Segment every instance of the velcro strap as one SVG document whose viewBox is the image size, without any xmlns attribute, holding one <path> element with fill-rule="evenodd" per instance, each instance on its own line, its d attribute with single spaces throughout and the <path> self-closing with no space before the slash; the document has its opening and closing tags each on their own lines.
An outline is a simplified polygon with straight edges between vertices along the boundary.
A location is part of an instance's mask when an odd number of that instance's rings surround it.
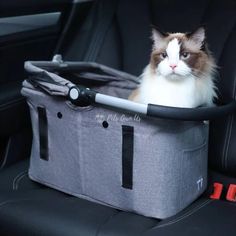
<svg viewBox="0 0 236 236">
<path fill-rule="evenodd" d="M 131 126 L 127 126 L 123 125 L 122 128 L 122 186 L 123 188 L 132 189 L 133 187 L 133 163 L 134 135 L 134 128 Z"/>
<path fill-rule="evenodd" d="M 44 107 L 37 107 L 38 111 L 39 133 L 39 138 L 40 154 L 40 158 L 44 160 L 48 161 L 48 126 L 46 110 Z"/>
</svg>

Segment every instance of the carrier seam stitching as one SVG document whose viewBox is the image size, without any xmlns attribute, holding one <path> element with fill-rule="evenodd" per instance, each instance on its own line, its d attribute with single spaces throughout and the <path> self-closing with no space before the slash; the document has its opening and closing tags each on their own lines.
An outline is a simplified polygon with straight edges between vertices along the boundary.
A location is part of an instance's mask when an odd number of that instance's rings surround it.
<svg viewBox="0 0 236 236">
<path fill-rule="evenodd" d="M 176 219 L 161 225 L 154 227 L 156 228 L 160 228 L 170 225 L 174 224 L 184 219 L 189 216 L 190 216 L 200 210 L 200 209 L 213 202 L 213 200 L 207 200 L 203 202 L 203 203 L 192 210 L 191 210 L 188 212 L 187 212 L 183 215 Z"/>
<path fill-rule="evenodd" d="M 99 235 L 101 231 L 102 227 L 104 227 L 104 225 L 106 225 L 109 221 L 120 213 L 119 209 L 118 211 L 117 209 L 116 212 L 115 212 L 110 216 L 109 216 L 105 222 L 99 226 L 98 230 L 96 232 L 95 236 L 99 236 Z"/>
<path fill-rule="evenodd" d="M 45 185 L 50 188 L 54 188 L 59 191 L 66 192 L 68 194 L 70 194 L 78 197 L 78 195 L 82 196 L 87 197 L 93 200 L 98 201 L 103 204 L 104 204 L 109 207 L 114 208 L 114 206 L 106 203 L 106 202 L 100 200 L 93 197 L 91 197 L 87 195 L 83 192 L 84 193 L 79 194 L 76 192 L 70 190 L 64 187 L 62 188 L 57 185 L 53 184 L 41 179 L 36 176 L 32 175 L 29 173 L 30 176 L 32 180 L 33 180 L 40 183 Z M 116 209 L 118 210 L 125 211 L 122 207 L 121 209 Z M 88 200 L 87 198 L 86 200 Z"/>
<path fill-rule="evenodd" d="M 55 188 L 60 191 L 64 191 L 68 193 L 69 194 L 77 196 L 75 195 L 79 193 L 75 192 L 63 187 L 64 188 L 60 188 L 58 185 L 54 184 L 51 183 L 44 180 L 40 180 L 42 179 L 37 177 L 38 176 L 31 175 L 31 178 L 34 178 L 32 179 L 42 184 L 46 185 L 46 186 L 51 188 Z M 87 195 L 83 194 L 81 194 L 85 196 Z"/>
<path fill-rule="evenodd" d="M 21 172 L 13 179 L 12 186 L 13 190 L 17 190 L 18 188 L 18 184 L 21 179 L 26 175 L 28 171 L 26 170 L 22 172 Z"/>
</svg>

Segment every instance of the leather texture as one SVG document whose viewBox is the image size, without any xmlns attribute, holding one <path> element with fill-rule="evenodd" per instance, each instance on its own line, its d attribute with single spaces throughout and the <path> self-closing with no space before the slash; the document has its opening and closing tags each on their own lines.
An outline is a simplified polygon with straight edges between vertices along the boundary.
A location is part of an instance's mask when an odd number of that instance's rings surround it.
<svg viewBox="0 0 236 236">
<path fill-rule="evenodd" d="M 161 221 L 112 209 L 69 196 L 48 188 L 39 186 L 33 183 L 22 173 L 22 178 L 20 173 L 27 170 L 27 163 L 21 162 L 7 169 L 0 173 L 1 192 L 0 197 L 0 235 L 89 235 L 118 236 L 135 235 L 160 236 L 183 235 L 202 236 L 235 234 L 236 204 L 224 201 L 213 201 L 203 197 L 182 212 L 172 218 Z M 177 0 L 168 1 L 164 0 L 154 1 L 139 0 L 135 2 L 130 0 L 119 0 L 115 16 L 97 55 L 96 61 L 103 64 L 137 75 L 141 73 L 143 67 L 148 63 L 151 47 L 150 32 L 152 23 L 163 31 L 192 31 L 200 25 L 205 25 L 207 29 L 207 39 L 211 50 L 219 65 L 217 83 L 219 90 L 220 100 L 227 100 L 229 96 L 235 98 L 236 58 L 236 30 L 235 26 L 236 18 L 236 2 L 232 0 L 195 0 L 191 1 Z M 210 143 L 210 166 L 216 172 L 211 172 L 210 181 L 221 181 L 227 183 L 236 182 L 236 178 L 228 178 L 227 175 L 236 176 L 236 158 L 234 144 L 236 140 L 235 115 L 211 122 Z M 86 52 L 91 34 L 97 24 L 97 7 L 98 1 L 81 30 L 77 32 L 71 42 L 71 46 L 64 53 L 67 60 L 81 60 Z M 18 179 L 18 191 L 12 191 L 14 179 Z"/>
<path fill-rule="evenodd" d="M 89 236 L 93 235 L 112 236 L 135 236 L 142 235 L 149 236 L 164 235 L 171 236 L 180 235 L 207 236 L 213 233 L 217 236 L 227 233 L 231 233 L 235 232 L 235 225 L 236 209 L 235 204 L 224 201 L 216 201 L 203 197 L 195 202 L 189 207 L 175 216 L 162 221 L 146 217 L 113 209 L 108 207 L 95 204 L 54 190 L 32 182 L 27 176 L 28 161 L 23 161 L 1 172 L 0 179 L 1 188 L 0 193 L 0 233 L 3 235 L 65 235 L 78 235 Z M 219 181 L 225 183 L 236 183 L 236 179 L 229 178 L 210 171 L 210 178 L 215 181 Z"/>
<path fill-rule="evenodd" d="M 30 125 L 29 111 L 24 97 L 20 95 L 21 81 L 16 81 L 18 82 L 12 82 L 7 84 L 1 85 L 0 90 L 0 124 L 1 136 L 9 136 L 17 132 L 24 127 L 29 127 Z"/>
<path fill-rule="evenodd" d="M 34 189 L 42 189 L 47 187 L 32 181 L 31 182 L 28 176 L 29 160 L 24 160 L 12 165 L 9 167 L 2 170 L 1 169 L 0 178 L 0 191 L 3 192 L 13 192 L 13 196 L 17 191 L 26 191 Z"/>
<path fill-rule="evenodd" d="M 7 194 L 1 193 L 0 201 L 1 201 L 0 209 L 1 229 L 0 228 L 1 235 L 32 235 L 37 236 L 41 235 L 54 236 L 72 236 L 79 235 L 83 236 L 102 235 L 131 235 L 135 236 L 144 231 L 154 226 L 158 221 L 141 216 L 120 211 L 107 207 L 93 203 L 58 192 L 51 189 L 44 189 L 44 191 L 38 190 L 23 192 L 19 192 L 12 194 Z"/>
<path fill-rule="evenodd" d="M 224 234 L 226 235 L 235 234 L 235 222 L 236 210 L 235 203 L 232 203 L 214 200 L 204 199 L 200 199 L 196 205 L 194 204 L 183 212 L 168 220 L 160 222 L 157 226 L 145 232 L 143 235 L 148 236 L 174 236 L 178 235 L 185 236 L 202 236 L 215 235 L 219 236 Z"/>
</svg>

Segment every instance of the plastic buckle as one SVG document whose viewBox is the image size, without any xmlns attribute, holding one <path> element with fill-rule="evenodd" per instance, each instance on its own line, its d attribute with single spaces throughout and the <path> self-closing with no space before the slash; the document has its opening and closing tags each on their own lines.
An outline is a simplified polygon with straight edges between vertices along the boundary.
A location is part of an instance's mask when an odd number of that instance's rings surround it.
<svg viewBox="0 0 236 236">
<path fill-rule="evenodd" d="M 229 201 L 236 202 L 236 184 L 230 184 L 227 192 L 226 199 Z"/>
<path fill-rule="evenodd" d="M 219 183 L 214 183 L 213 186 L 214 190 L 213 188 L 213 192 L 210 196 L 211 199 L 214 199 L 219 200 L 221 196 L 223 188 L 223 184 Z"/>
</svg>

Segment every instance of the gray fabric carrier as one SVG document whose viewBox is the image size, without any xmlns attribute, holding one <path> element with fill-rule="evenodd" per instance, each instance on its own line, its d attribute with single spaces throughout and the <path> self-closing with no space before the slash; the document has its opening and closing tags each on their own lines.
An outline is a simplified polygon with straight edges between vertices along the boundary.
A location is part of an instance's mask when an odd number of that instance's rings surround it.
<svg viewBox="0 0 236 236">
<path fill-rule="evenodd" d="M 206 189 L 207 181 L 208 126 L 204 121 L 183 121 L 167 120 L 144 115 L 146 105 L 137 104 L 126 100 L 131 91 L 138 86 L 137 77 L 94 63 L 73 62 L 69 63 L 55 62 L 26 62 L 25 67 L 29 74 L 29 78 L 23 82 L 22 94 L 26 97 L 30 108 L 33 132 L 33 141 L 29 173 L 30 179 L 69 194 L 95 202 L 127 211 L 135 212 L 143 215 L 162 219 L 173 215 L 182 210 L 196 199 Z M 78 84 L 83 86 L 88 91 L 92 90 L 98 92 L 94 98 L 94 103 L 85 106 L 81 106 L 68 99 L 69 90 Z M 73 90 L 71 96 L 72 100 L 76 95 Z M 124 109 L 117 109 L 122 102 Z M 115 106 L 111 106 L 113 101 Z M 107 101 L 108 105 L 104 105 Z"/>
</svg>

